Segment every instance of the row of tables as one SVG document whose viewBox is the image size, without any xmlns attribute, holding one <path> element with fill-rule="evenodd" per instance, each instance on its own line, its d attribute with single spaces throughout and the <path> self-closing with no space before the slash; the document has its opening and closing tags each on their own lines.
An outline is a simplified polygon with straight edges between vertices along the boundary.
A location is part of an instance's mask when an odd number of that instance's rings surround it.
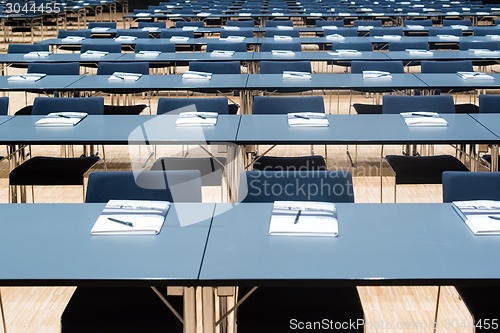
<svg viewBox="0 0 500 333">
<path fill-rule="evenodd" d="M 0 251 L 9 255 L 0 256 L 0 284 L 4 286 L 117 286 L 128 287 L 149 286 L 153 287 L 186 286 L 202 288 L 203 293 L 197 304 L 203 304 L 202 318 L 184 317 L 186 332 L 192 333 L 198 319 L 203 321 L 203 332 L 215 332 L 216 315 L 213 306 L 214 288 L 228 286 L 352 286 L 375 285 L 451 285 L 473 286 L 482 285 L 498 286 L 500 279 L 500 267 L 495 264 L 500 245 L 495 236 L 487 237 L 474 236 L 450 204 L 338 204 L 339 237 L 287 237 L 269 236 L 268 229 L 273 204 L 193 204 L 175 203 L 170 209 L 161 233 L 157 236 L 90 236 L 90 230 L 105 204 L 58 204 L 0 205 L 0 212 L 4 218 L 0 223 Z M 194 306 L 196 299 L 194 295 L 184 300 Z"/>
</svg>

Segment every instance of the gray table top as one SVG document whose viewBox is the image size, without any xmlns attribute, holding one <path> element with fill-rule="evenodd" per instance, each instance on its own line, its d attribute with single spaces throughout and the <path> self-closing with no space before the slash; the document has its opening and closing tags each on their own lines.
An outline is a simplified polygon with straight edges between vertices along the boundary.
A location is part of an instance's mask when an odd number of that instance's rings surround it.
<svg viewBox="0 0 500 333">
<path fill-rule="evenodd" d="M 500 280 L 500 267 L 496 263 L 500 244 L 498 236 L 474 236 L 450 204 L 338 204 L 339 237 L 301 237 L 269 236 L 268 231 L 272 208 L 272 204 L 217 204 L 200 275 L 200 284 L 207 285 L 354 285 L 394 285 L 401 284 L 434 285 L 486 283 L 498 284 Z"/>
<path fill-rule="evenodd" d="M 485 127 L 489 130 L 496 135 L 500 137 L 500 114 L 492 113 L 483 113 L 479 114 L 470 114 L 471 117 L 476 120 Z"/>
<path fill-rule="evenodd" d="M 135 286 L 196 285 L 214 208 L 214 204 L 176 204 L 171 207 L 160 234 L 156 236 L 91 236 L 90 231 L 95 221 L 103 209 L 104 204 L 2 204 L 0 208 L 2 214 L 0 240 L 0 264 L 2 268 L 0 272 L 0 284 L 5 285 L 76 285 Z"/>
<path fill-rule="evenodd" d="M 291 56 L 278 56 L 274 55 L 270 52 L 254 52 L 253 62 L 254 61 L 270 60 L 277 61 L 296 61 L 300 60 L 321 61 L 351 60 L 388 60 L 388 55 L 384 52 L 360 52 L 360 54 L 345 53 L 339 54 L 329 54 L 333 51 L 324 52 L 326 51 L 308 51 L 306 52 L 296 52 Z"/>
<path fill-rule="evenodd" d="M 430 74 L 425 73 L 423 74 L 413 74 L 418 78 L 424 82 L 428 87 L 433 89 L 458 88 L 464 88 L 477 89 L 481 88 L 485 89 L 490 88 L 498 88 L 500 85 L 500 74 L 487 73 L 494 78 L 492 79 L 470 79 L 466 80 L 453 73 L 447 74 L 448 73 Z"/>
<path fill-rule="evenodd" d="M 18 116 L 0 125 L 0 143 L 5 144 L 126 144 L 187 144 L 226 143 L 235 141 L 239 123 L 241 117 L 230 115 L 219 115 L 217 125 L 212 127 L 175 127 L 176 115 L 147 116 L 143 115 L 89 115 L 74 127 L 66 128 L 56 127 L 36 127 L 35 122 L 43 116 Z"/>
<path fill-rule="evenodd" d="M 399 114 L 390 114 L 383 115 L 377 114 L 375 115 L 328 115 L 329 127 L 288 127 L 287 115 L 242 115 L 237 137 L 238 144 L 348 144 L 390 144 L 413 143 L 425 144 L 470 143 L 496 143 L 500 139 L 468 115 L 464 114 L 441 114 L 448 121 L 449 126 L 445 127 L 409 128 Z"/>
<path fill-rule="evenodd" d="M 156 57 L 142 57 L 135 54 L 128 53 L 121 56 L 117 61 L 147 61 L 151 63 L 158 62 L 174 62 L 197 61 L 250 61 L 254 58 L 254 54 L 251 52 L 236 52 L 231 56 L 215 56 L 208 52 L 177 52 L 165 53 L 165 52 Z"/>
<path fill-rule="evenodd" d="M 48 75 L 35 82 L 15 81 L 16 82 L 8 81 L 9 76 L 0 76 L 0 90 L 5 91 L 28 91 L 41 90 L 39 91 L 48 90 L 63 90 L 83 77 L 78 75 Z"/>
<path fill-rule="evenodd" d="M 385 52 L 388 58 L 395 60 L 462 60 L 466 59 L 475 60 L 496 60 L 500 59 L 500 55 L 485 55 L 477 54 L 473 52 L 464 50 L 449 51 L 443 50 L 435 50 L 430 54 L 414 53 L 410 53 L 406 51 L 389 51 Z"/>
<path fill-rule="evenodd" d="M 90 58 L 92 57 L 81 57 L 79 53 L 70 53 L 66 54 L 60 53 L 53 53 L 46 57 L 32 58 L 27 58 L 22 54 L 0 54 L 0 63 L 19 63 L 42 62 L 90 62 L 111 61 L 115 61 L 124 54 L 118 53 L 109 53 L 102 57 Z"/>
</svg>

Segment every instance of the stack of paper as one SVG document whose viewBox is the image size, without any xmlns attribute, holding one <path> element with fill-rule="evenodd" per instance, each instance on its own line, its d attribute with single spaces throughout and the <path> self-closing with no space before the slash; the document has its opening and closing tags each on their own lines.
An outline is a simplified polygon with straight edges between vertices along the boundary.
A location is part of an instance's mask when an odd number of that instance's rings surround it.
<svg viewBox="0 0 500 333">
<path fill-rule="evenodd" d="M 212 77 L 212 73 L 206 72 L 191 71 L 187 71 L 183 73 L 182 78 L 182 79 L 186 79 L 205 80 L 210 80 Z"/>
<path fill-rule="evenodd" d="M 363 26 L 365 25 L 361 25 L 357 27 L 357 30 L 360 31 L 369 31 L 375 27 L 371 25 Z"/>
<path fill-rule="evenodd" d="M 324 37 L 328 40 L 339 42 L 345 41 L 345 37 L 339 34 L 331 34 Z"/>
<path fill-rule="evenodd" d="M 162 53 L 159 51 L 151 51 L 143 50 L 145 51 L 140 51 L 135 54 L 136 57 L 141 58 L 152 58 L 157 57 Z"/>
<path fill-rule="evenodd" d="M 464 220 L 467 225 L 475 235 L 500 235 L 500 201 L 482 200 L 473 200 L 471 201 L 457 201 L 453 202 L 454 207 Z"/>
<path fill-rule="evenodd" d="M 27 74 L 20 74 L 12 76 L 10 76 L 7 80 L 10 82 L 35 82 L 41 79 L 46 76 L 46 74 L 40 73 L 29 73 Z"/>
<path fill-rule="evenodd" d="M 286 57 L 292 57 L 296 54 L 292 51 L 286 50 L 271 50 L 271 52 L 273 56 Z"/>
<path fill-rule="evenodd" d="M 218 40 L 229 42 L 240 42 L 245 41 L 245 37 L 243 36 L 228 36 L 225 38 L 221 38 Z"/>
<path fill-rule="evenodd" d="M 331 51 L 333 52 L 328 52 L 329 55 L 340 56 L 358 56 L 363 54 L 360 51 L 348 49 L 339 49 L 341 50 Z"/>
<path fill-rule="evenodd" d="M 284 16 L 284 13 L 282 12 L 275 12 L 271 13 L 271 16 Z"/>
<path fill-rule="evenodd" d="M 380 36 L 373 36 L 378 39 L 389 40 L 400 40 L 401 38 L 401 36 L 399 35 L 384 35 Z"/>
<path fill-rule="evenodd" d="M 159 234 L 170 206 L 170 202 L 164 201 L 122 200 L 110 200 L 106 205 L 103 211 L 95 223 L 91 230 L 91 235 L 155 235 Z"/>
<path fill-rule="evenodd" d="M 487 35 L 485 36 L 491 39 L 496 41 L 500 41 L 500 35 Z"/>
<path fill-rule="evenodd" d="M 211 15 L 211 13 L 209 12 L 200 12 L 199 14 L 198 12 L 196 16 L 201 17 L 206 17 Z"/>
<path fill-rule="evenodd" d="M 91 32 L 106 32 L 110 30 L 110 28 L 106 27 L 95 27 L 91 29 Z"/>
<path fill-rule="evenodd" d="M 392 79 L 392 75 L 388 72 L 382 71 L 362 71 L 363 79 Z"/>
<path fill-rule="evenodd" d="M 417 111 L 419 112 L 404 112 L 400 114 L 404 119 L 406 123 L 409 127 L 443 127 L 448 126 L 448 122 L 444 119 L 437 113 L 433 112 Z"/>
<path fill-rule="evenodd" d="M 235 51 L 227 50 L 213 50 L 210 54 L 211 56 L 218 57 L 231 57 L 234 55 Z"/>
<path fill-rule="evenodd" d="M 87 117 L 87 113 L 77 112 L 57 112 L 55 113 L 50 113 L 37 121 L 35 123 L 37 127 L 69 127 L 74 126 L 86 117 Z"/>
<path fill-rule="evenodd" d="M 292 40 L 292 37 L 290 36 L 278 35 L 276 35 L 273 37 L 275 41 L 288 41 Z"/>
<path fill-rule="evenodd" d="M 500 51 L 496 51 L 487 49 L 469 49 L 468 51 L 472 52 L 476 55 L 481 56 L 493 56 L 497 57 L 500 55 Z"/>
<path fill-rule="evenodd" d="M 147 17 L 151 15 L 150 13 L 142 12 L 141 13 L 137 13 L 136 16 L 139 17 Z"/>
<path fill-rule="evenodd" d="M 156 32 L 160 29 L 157 27 L 144 27 L 140 30 L 145 31 L 152 32 Z"/>
<path fill-rule="evenodd" d="M 315 17 L 319 17 L 323 16 L 323 14 L 319 12 L 312 12 L 308 15 Z"/>
<path fill-rule="evenodd" d="M 421 55 L 432 56 L 433 54 L 433 52 L 428 50 L 422 49 L 406 49 L 407 52 L 411 55 Z"/>
<path fill-rule="evenodd" d="M 47 57 L 53 53 L 46 51 L 35 51 L 27 53 L 22 57 L 30 59 L 43 58 Z"/>
<path fill-rule="evenodd" d="M 463 79 L 466 80 L 493 80 L 494 78 L 493 76 L 480 72 L 457 72 L 457 75 Z"/>
<path fill-rule="evenodd" d="M 88 50 L 85 52 L 80 54 L 81 57 L 84 58 L 98 58 L 106 56 L 109 53 L 105 51 L 98 51 Z"/>
<path fill-rule="evenodd" d="M 239 31 L 240 29 L 240 27 L 236 26 L 223 26 L 221 27 L 225 30 L 234 31 Z"/>
<path fill-rule="evenodd" d="M 176 121 L 176 126 L 215 126 L 217 122 L 218 116 L 218 112 L 180 112 Z"/>
<path fill-rule="evenodd" d="M 311 80 L 311 73 L 307 72 L 289 71 L 283 71 L 283 73 L 282 77 L 284 80 L 293 79 L 307 80 Z"/>
<path fill-rule="evenodd" d="M 68 36 L 64 38 L 61 41 L 65 43 L 80 43 L 86 38 L 82 36 Z"/>
<path fill-rule="evenodd" d="M 294 127 L 298 126 L 303 127 L 325 127 L 329 126 L 329 122 L 326 116 L 327 115 L 323 113 L 311 112 L 301 112 L 297 113 L 288 113 L 287 116 L 288 120 L 288 124 L 290 127 Z"/>
<path fill-rule="evenodd" d="M 142 76 L 142 74 L 136 73 L 119 72 L 115 72 L 107 79 L 110 81 L 135 81 L 139 80 Z"/>
<path fill-rule="evenodd" d="M 334 237 L 338 236 L 338 224 L 336 207 L 334 203 L 303 201 L 276 201 L 274 204 L 269 229 L 269 235 L 290 236 L 325 236 Z"/>
<path fill-rule="evenodd" d="M 470 28 L 469 26 L 463 25 L 451 25 L 451 28 L 456 29 L 465 30 L 469 30 Z"/>
<path fill-rule="evenodd" d="M 118 36 L 120 37 L 116 37 L 115 40 L 117 42 L 129 42 L 134 41 L 138 38 L 134 36 Z"/>
<path fill-rule="evenodd" d="M 173 36 L 170 38 L 170 42 L 174 43 L 178 43 L 187 42 L 189 39 L 189 37 L 185 36 Z"/>
<path fill-rule="evenodd" d="M 245 12 L 242 12 L 238 13 L 238 16 L 243 17 L 247 17 L 253 15 L 250 13 Z"/>
<path fill-rule="evenodd" d="M 275 27 L 279 30 L 292 30 L 294 29 L 293 26 L 287 26 L 279 25 Z"/>
<path fill-rule="evenodd" d="M 407 25 L 406 27 L 411 30 L 424 30 L 425 28 L 424 26 L 420 25 Z"/>
<path fill-rule="evenodd" d="M 322 26 L 321 29 L 324 30 L 334 30 L 339 28 L 336 26 Z"/>
<path fill-rule="evenodd" d="M 198 27 L 196 26 L 184 26 L 180 29 L 186 31 L 197 31 L 198 29 Z"/>
<path fill-rule="evenodd" d="M 438 38 L 442 40 L 455 41 L 459 41 L 460 39 L 460 37 L 459 36 L 449 35 L 437 35 Z"/>
</svg>

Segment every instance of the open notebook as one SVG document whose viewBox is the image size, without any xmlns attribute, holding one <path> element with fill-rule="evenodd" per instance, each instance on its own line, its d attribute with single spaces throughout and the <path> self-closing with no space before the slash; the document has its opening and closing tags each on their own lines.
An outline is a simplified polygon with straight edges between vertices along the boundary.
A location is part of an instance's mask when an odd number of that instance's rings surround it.
<svg viewBox="0 0 500 333">
<path fill-rule="evenodd" d="M 334 203 L 305 201 L 275 201 L 273 207 L 272 215 L 269 228 L 269 235 L 292 236 L 327 236 L 334 237 L 338 236 L 338 224 L 336 207 Z"/>
<path fill-rule="evenodd" d="M 465 80 L 493 80 L 494 78 L 493 76 L 480 72 L 457 72 L 457 75 L 461 78 Z"/>
<path fill-rule="evenodd" d="M 500 235 L 500 201 L 482 200 L 473 200 L 469 201 L 454 201 L 453 204 L 455 209 L 461 216 L 472 232 L 476 235 Z"/>
<path fill-rule="evenodd" d="M 218 112 L 180 112 L 176 120 L 176 126 L 215 126 L 217 122 L 218 116 Z"/>
<path fill-rule="evenodd" d="M 448 122 L 437 113 L 431 112 L 417 111 L 419 112 L 406 112 L 400 113 L 406 123 L 410 127 L 443 127 L 448 126 Z"/>
<path fill-rule="evenodd" d="M 164 201 L 125 200 L 109 200 L 103 211 L 95 223 L 91 230 L 91 235 L 155 235 L 159 234 L 170 206 L 170 202 Z"/>
<path fill-rule="evenodd" d="M 363 79 L 392 79 L 392 76 L 390 72 L 382 71 L 363 71 L 362 74 L 363 75 Z"/>
<path fill-rule="evenodd" d="M 79 112 L 56 112 L 54 113 L 50 113 L 40 119 L 35 123 L 37 127 L 71 127 L 76 125 L 86 117 L 87 117 L 87 113 Z"/>
<path fill-rule="evenodd" d="M 300 80 L 311 80 L 312 76 L 311 77 L 311 73 L 307 72 L 293 71 L 283 71 L 282 77 L 284 80 L 288 80 L 290 79 L 295 80 L 299 79 Z"/>
<path fill-rule="evenodd" d="M 300 112 L 296 113 L 287 113 L 288 122 L 289 127 L 325 127 L 329 126 L 329 122 L 326 116 L 326 114 L 317 112 Z"/>
<path fill-rule="evenodd" d="M 46 74 L 42 73 L 28 73 L 26 74 L 21 74 L 15 75 L 8 77 L 7 81 L 10 82 L 34 82 L 38 81 L 46 76 Z"/>
<path fill-rule="evenodd" d="M 110 81 L 119 81 L 117 82 L 124 81 L 135 81 L 139 80 L 142 76 L 142 74 L 138 73 L 117 72 L 115 72 L 107 79 Z"/>
<path fill-rule="evenodd" d="M 186 71 L 182 74 L 182 79 L 185 80 L 211 80 L 212 76 L 212 73 L 207 72 L 193 71 L 188 71 L 190 70 Z"/>
</svg>

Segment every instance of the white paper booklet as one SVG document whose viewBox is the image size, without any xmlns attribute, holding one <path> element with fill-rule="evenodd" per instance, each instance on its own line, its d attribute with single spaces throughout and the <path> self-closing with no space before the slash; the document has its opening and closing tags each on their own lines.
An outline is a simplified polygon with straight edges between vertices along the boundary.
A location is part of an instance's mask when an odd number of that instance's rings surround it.
<svg viewBox="0 0 500 333">
<path fill-rule="evenodd" d="M 91 235 L 155 235 L 159 234 L 170 206 L 170 202 L 164 201 L 125 200 L 110 200 L 97 220 L 91 230 Z"/>
<path fill-rule="evenodd" d="M 283 73 L 282 78 L 285 80 L 293 79 L 293 80 L 297 79 L 302 80 L 311 80 L 311 73 L 307 72 L 289 71 L 283 71 Z"/>
<path fill-rule="evenodd" d="M 275 27 L 279 30 L 292 30 L 295 28 L 292 26 L 287 26 L 279 25 Z"/>
<path fill-rule="evenodd" d="M 40 73 L 29 73 L 27 74 L 21 74 L 10 76 L 7 80 L 10 82 L 34 82 L 38 81 L 44 77 L 46 76 L 46 74 Z"/>
<path fill-rule="evenodd" d="M 463 79 L 466 80 L 493 80 L 494 78 L 493 76 L 480 72 L 457 72 L 457 75 Z"/>
<path fill-rule="evenodd" d="M 189 37 L 185 36 L 173 36 L 170 38 L 170 42 L 174 43 L 178 43 L 187 42 L 189 39 Z"/>
<path fill-rule="evenodd" d="M 85 38 L 86 37 L 80 36 L 68 36 L 64 38 L 60 41 L 67 43 L 78 43 L 82 42 Z"/>
<path fill-rule="evenodd" d="M 288 41 L 292 40 L 292 37 L 290 36 L 276 35 L 272 38 L 276 41 Z"/>
<path fill-rule="evenodd" d="M 87 113 L 79 112 L 56 112 L 54 113 L 50 113 L 37 121 L 35 123 L 37 127 L 71 127 L 76 125 L 88 115 Z"/>
<path fill-rule="evenodd" d="M 107 79 L 110 81 L 135 81 L 139 80 L 142 76 L 142 74 L 136 73 L 119 72 L 115 72 Z"/>
<path fill-rule="evenodd" d="M 389 40 L 400 40 L 401 38 L 401 36 L 399 35 L 383 35 L 381 36 L 376 36 L 374 37 L 378 39 Z"/>
<path fill-rule="evenodd" d="M 345 37 L 339 34 L 329 34 L 331 35 L 327 35 L 324 37 L 328 40 L 339 42 L 345 41 Z"/>
<path fill-rule="evenodd" d="M 433 54 L 433 52 L 428 50 L 422 49 L 406 49 L 407 52 L 411 55 L 421 55 L 432 56 Z"/>
<path fill-rule="evenodd" d="M 145 51 L 140 51 L 135 54 L 136 57 L 141 58 L 153 58 L 157 57 L 161 55 L 161 52 L 159 51 L 153 51 L 143 50 Z"/>
<path fill-rule="evenodd" d="M 469 49 L 468 51 L 472 52 L 476 55 L 481 56 L 494 56 L 496 57 L 500 55 L 500 51 L 491 50 L 487 49 Z"/>
<path fill-rule="evenodd" d="M 144 27 L 140 30 L 145 31 L 151 32 L 155 32 L 159 31 L 159 28 L 157 27 Z"/>
<path fill-rule="evenodd" d="M 138 38 L 135 36 L 127 36 L 123 35 L 123 36 L 116 37 L 115 40 L 117 42 L 125 42 L 134 41 Z"/>
<path fill-rule="evenodd" d="M 191 71 L 187 71 L 182 74 L 182 79 L 186 80 L 186 79 L 205 80 L 210 80 L 212 77 L 212 73 L 207 72 Z"/>
<path fill-rule="evenodd" d="M 437 113 L 434 112 L 417 111 L 413 112 L 404 112 L 400 114 L 404 119 L 406 123 L 409 127 L 443 127 L 448 126 L 448 122 Z"/>
<path fill-rule="evenodd" d="M 235 31 L 239 31 L 240 29 L 240 27 L 236 26 L 222 26 L 223 31 L 224 30 Z"/>
<path fill-rule="evenodd" d="M 357 50 L 347 49 L 339 49 L 339 50 L 328 52 L 329 55 L 340 56 L 358 56 L 363 54 L 361 52 Z"/>
<path fill-rule="evenodd" d="M 211 56 L 216 57 L 231 57 L 234 55 L 235 51 L 227 50 L 213 50 L 210 54 Z"/>
<path fill-rule="evenodd" d="M 469 201 L 454 201 L 453 203 L 454 207 L 462 217 L 469 228 L 476 235 L 500 235 L 500 201 L 482 200 L 473 200 Z"/>
<path fill-rule="evenodd" d="M 28 53 L 27 53 L 22 57 L 29 59 L 43 58 L 47 57 L 53 53 L 46 51 L 33 51 Z"/>
<path fill-rule="evenodd" d="M 181 28 L 181 30 L 186 31 L 197 31 L 198 29 L 198 27 L 196 26 L 185 26 Z"/>
<path fill-rule="evenodd" d="M 407 25 L 406 27 L 411 30 L 425 30 L 425 27 L 421 25 Z"/>
<path fill-rule="evenodd" d="M 105 51 L 100 51 L 88 50 L 85 52 L 80 54 L 81 57 L 84 58 L 100 58 L 105 56 L 109 53 Z"/>
<path fill-rule="evenodd" d="M 329 126 L 329 122 L 326 116 L 327 115 L 323 113 L 311 112 L 301 112 L 297 113 L 287 113 L 288 123 L 289 127 L 325 127 Z"/>
<path fill-rule="evenodd" d="M 338 236 L 338 224 L 336 207 L 334 203 L 322 202 L 300 201 L 276 201 L 273 206 L 273 210 L 269 228 L 269 235 L 292 236 L 321 236 L 334 237 Z"/>
<path fill-rule="evenodd" d="M 294 57 L 295 55 L 296 54 L 292 51 L 286 50 L 271 50 L 271 52 L 273 56 L 284 57 Z"/>
<path fill-rule="evenodd" d="M 221 41 L 232 42 L 241 42 L 245 41 L 246 37 L 242 36 L 228 36 L 226 38 L 222 38 L 218 39 Z"/>
<path fill-rule="evenodd" d="M 106 32 L 110 30 L 110 28 L 106 27 L 95 27 L 90 30 L 93 32 Z"/>
<path fill-rule="evenodd" d="M 438 39 L 453 41 L 457 41 L 461 39 L 460 38 L 459 36 L 449 35 L 437 35 Z"/>
<path fill-rule="evenodd" d="M 218 116 L 218 112 L 180 112 L 176 120 L 176 126 L 215 126 L 217 122 Z"/>
<path fill-rule="evenodd" d="M 392 79 L 392 75 L 388 72 L 382 71 L 362 71 L 363 79 Z"/>
</svg>

